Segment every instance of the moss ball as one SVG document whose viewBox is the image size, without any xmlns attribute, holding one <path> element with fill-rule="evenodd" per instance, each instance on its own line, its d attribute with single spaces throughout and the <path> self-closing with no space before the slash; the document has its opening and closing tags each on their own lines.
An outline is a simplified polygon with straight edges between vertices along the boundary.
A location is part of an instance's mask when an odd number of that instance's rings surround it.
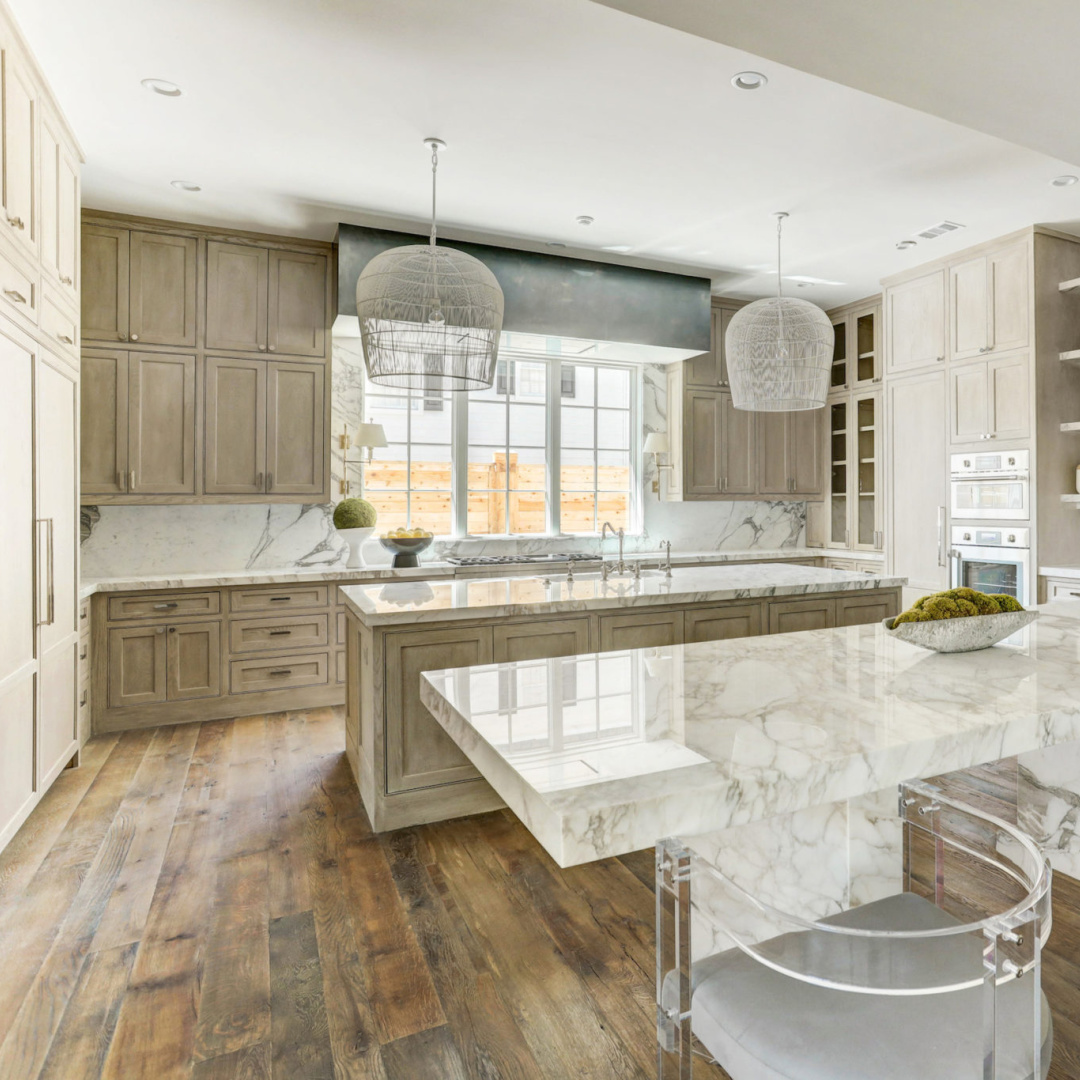
<svg viewBox="0 0 1080 1080">
<path fill-rule="evenodd" d="M 992 597 L 995 602 L 1000 612 L 1012 612 L 1025 610 L 1022 604 L 1015 598 L 1009 595 L 1003 594 L 996 594 Z"/>
<path fill-rule="evenodd" d="M 333 517 L 333 523 L 336 529 L 368 528 L 375 526 L 377 518 L 377 511 L 371 503 L 363 499 L 357 498 L 347 498 L 335 506 Z"/>
</svg>

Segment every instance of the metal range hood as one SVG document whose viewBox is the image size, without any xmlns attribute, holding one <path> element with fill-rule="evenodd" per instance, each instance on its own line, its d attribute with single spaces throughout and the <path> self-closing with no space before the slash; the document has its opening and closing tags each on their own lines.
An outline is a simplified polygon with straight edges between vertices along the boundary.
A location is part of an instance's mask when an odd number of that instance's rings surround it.
<svg viewBox="0 0 1080 1080">
<path fill-rule="evenodd" d="M 710 279 L 452 240 L 440 242 L 476 257 L 492 271 L 504 292 L 503 344 L 509 348 L 579 359 L 672 363 L 706 352 L 711 348 Z M 372 257 L 392 247 L 427 242 L 427 236 L 342 224 L 338 228 L 338 302 L 333 331 L 337 336 L 359 337 L 355 298 L 358 275 Z"/>
</svg>

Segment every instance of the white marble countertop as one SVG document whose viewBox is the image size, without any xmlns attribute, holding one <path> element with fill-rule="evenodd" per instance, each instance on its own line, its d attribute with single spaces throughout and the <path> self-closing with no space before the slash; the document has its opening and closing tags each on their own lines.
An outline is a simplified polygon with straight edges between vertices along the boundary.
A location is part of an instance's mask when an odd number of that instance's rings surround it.
<svg viewBox="0 0 1080 1080">
<path fill-rule="evenodd" d="M 1080 605 L 1053 604 L 1021 636 L 1020 643 L 964 654 L 934 654 L 892 638 L 875 625 L 432 672 L 422 676 L 421 697 L 443 727 L 557 862 L 564 866 L 650 847 L 658 837 L 706 832 L 886 789 L 906 779 L 926 777 L 1080 738 Z"/>
<path fill-rule="evenodd" d="M 370 566 L 360 570 L 349 570 L 342 566 L 215 570 L 169 573 L 152 573 L 111 577 L 85 577 L 81 584 L 80 598 L 85 599 L 99 592 L 139 591 L 325 581 L 367 582 L 450 578 L 465 572 L 473 576 L 479 572 L 494 573 L 504 577 L 509 571 L 505 566 L 488 567 L 486 571 L 476 568 L 462 568 L 445 561 L 427 560 L 415 569 L 395 569 L 388 564 Z M 672 564 L 676 566 L 695 565 L 719 565 L 730 562 L 771 561 L 823 557 L 823 549 L 790 547 L 777 549 L 737 549 L 672 553 Z M 627 554 L 628 562 L 654 563 L 662 557 L 658 551 Z M 529 572 L 529 564 L 518 564 L 524 574 Z"/>
<path fill-rule="evenodd" d="M 1080 579 L 1080 565 L 1070 565 L 1072 566 L 1054 567 L 1048 567 L 1040 566 L 1038 572 L 1041 576 L 1050 577 L 1072 579 Z"/>
<path fill-rule="evenodd" d="M 347 586 L 340 589 L 344 603 L 369 626 L 465 619 L 515 617 L 594 610 L 703 603 L 774 596 L 787 596 L 900 587 L 907 579 L 779 563 L 761 565 L 675 567 L 670 578 L 659 571 L 644 572 L 639 581 L 627 575 L 603 581 L 597 571 L 577 573 L 572 583 L 563 572 L 529 576 Z"/>
</svg>

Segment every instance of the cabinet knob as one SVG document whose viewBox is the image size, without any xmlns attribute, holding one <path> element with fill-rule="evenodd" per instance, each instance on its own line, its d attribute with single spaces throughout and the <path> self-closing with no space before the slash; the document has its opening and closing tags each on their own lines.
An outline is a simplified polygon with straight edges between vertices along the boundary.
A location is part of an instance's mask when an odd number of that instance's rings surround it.
<svg viewBox="0 0 1080 1080">
<path fill-rule="evenodd" d="M 65 344 L 72 345 L 74 344 L 74 339 L 68 335 L 64 334 L 58 334 L 58 340 Z"/>
<path fill-rule="evenodd" d="M 270 352 L 276 351 L 276 346 L 272 345 L 268 345 L 268 351 L 272 351 Z"/>
<path fill-rule="evenodd" d="M 19 230 L 25 230 L 25 224 L 21 218 L 8 216 L 7 219 L 9 225 Z"/>
<path fill-rule="evenodd" d="M 118 339 L 121 341 L 127 341 L 127 335 L 121 331 L 118 335 Z"/>
<path fill-rule="evenodd" d="M 944 355 L 940 355 L 935 358 L 936 362 L 942 362 L 946 359 Z"/>
<path fill-rule="evenodd" d="M 162 634 L 166 631 L 164 627 L 160 627 L 156 629 L 156 633 L 158 634 Z"/>
<path fill-rule="evenodd" d="M 135 341 L 139 340 L 139 335 L 137 334 L 132 333 L 130 336 L 130 340 Z"/>
<path fill-rule="evenodd" d="M 68 286 L 73 285 L 73 279 L 69 276 L 64 275 L 59 278 L 61 284 Z"/>
<path fill-rule="evenodd" d="M 266 351 L 266 345 L 262 344 L 261 343 L 258 347 L 259 352 L 260 351 Z"/>
<path fill-rule="evenodd" d="M 4 295 L 16 303 L 25 304 L 26 302 L 26 297 L 17 290 L 9 288 L 4 288 L 3 291 Z"/>
</svg>

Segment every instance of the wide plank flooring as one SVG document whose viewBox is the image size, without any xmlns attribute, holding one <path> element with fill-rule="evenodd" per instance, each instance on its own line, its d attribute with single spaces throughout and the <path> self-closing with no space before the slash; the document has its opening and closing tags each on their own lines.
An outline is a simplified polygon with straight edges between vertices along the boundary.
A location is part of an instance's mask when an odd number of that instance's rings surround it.
<svg viewBox="0 0 1080 1080">
<path fill-rule="evenodd" d="M 0 858 L 0 1080 L 332 1080 L 651 1080 L 655 1072 L 652 852 L 560 871 L 508 811 L 373 836 L 344 758 L 341 709 L 321 709 L 118 734 L 91 741 L 78 768 L 62 775 Z M 1056 878 L 1055 930 L 1043 971 L 1058 1036 L 1051 1080 L 1080 1078 L 1080 884 Z M 1008 813 L 1008 767 L 971 774 L 957 789 Z M 723 1080 L 723 1070 L 700 1061 L 694 1077 Z"/>
</svg>

